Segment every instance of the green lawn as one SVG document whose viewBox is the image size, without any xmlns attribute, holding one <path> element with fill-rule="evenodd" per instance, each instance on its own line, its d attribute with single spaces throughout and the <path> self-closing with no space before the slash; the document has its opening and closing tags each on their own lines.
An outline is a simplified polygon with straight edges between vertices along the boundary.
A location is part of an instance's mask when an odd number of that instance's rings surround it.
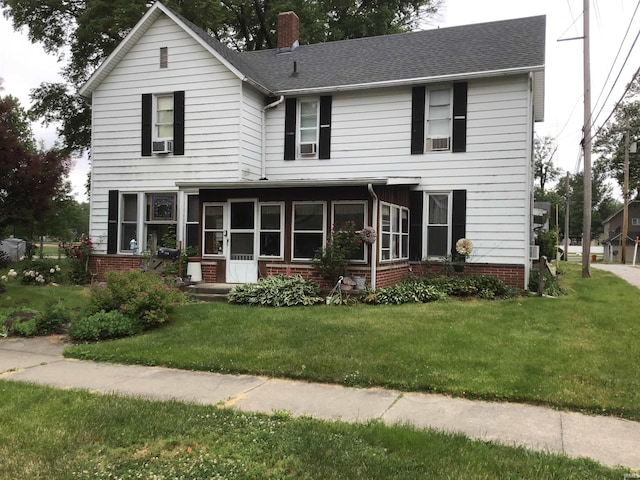
<svg viewBox="0 0 640 480">
<path fill-rule="evenodd" d="M 283 412 L 270 416 L 240 413 L 211 406 L 200 406 L 170 402 L 158 402 L 61 390 L 0 380 L 3 416 L 0 431 L 0 478 L 37 480 L 98 479 L 240 479 L 244 480 L 287 479 L 419 479 L 440 478 L 463 479 L 621 479 L 625 471 L 604 468 L 589 460 L 577 460 L 469 440 L 459 435 L 449 435 L 403 427 L 387 427 L 377 422 L 360 425 L 323 422 L 306 418 L 292 419 Z"/>
<path fill-rule="evenodd" d="M 230 373 L 247 373 L 360 386 L 380 386 L 405 390 L 442 392 L 466 397 L 505 401 L 519 401 L 640 420 L 640 364 L 632 359 L 640 358 L 640 323 L 637 318 L 640 305 L 639 290 L 611 274 L 594 270 L 592 279 L 580 279 L 580 266 L 568 264 L 562 280 L 571 293 L 563 298 L 519 298 L 502 301 L 447 301 L 421 305 L 387 306 L 324 306 L 276 309 L 217 304 L 194 304 L 181 307 L 171 323 L 153 332 L 124 340 L 72 347 L 64 353 L 69 357 Z"/>
<path fill-rule="evenodd" d="M 52 302 L 60 302 L 67 306 L 71 310 L 78 311 L 87 303 L 89 296 L 89 290 L 85 287 L 65 285 L 53 286 L 24 286 L 20 284 L 19 279 L 14 280 L 2 283 L 6 287 L 6 291 L 0 295 L 0 311 L 4 309 L 12 310 L 18 308 L 32 309 L 38 311 L 43 311 L 47 303 Z"/>
</svg>

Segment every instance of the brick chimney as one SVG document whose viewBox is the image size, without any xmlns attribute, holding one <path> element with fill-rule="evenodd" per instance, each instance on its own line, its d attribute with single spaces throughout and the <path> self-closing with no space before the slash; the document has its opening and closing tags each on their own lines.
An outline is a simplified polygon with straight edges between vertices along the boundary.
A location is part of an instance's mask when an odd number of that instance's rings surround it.
<svg viewBox="0 0 640 480">
<path fill-rule="evenodd" d="M 295 49 L 299 44 L 299 19 L 295 12 L 291 11 L 287 12 L 283 12 L 279 13 L 278 20 L 277 43 L 277 48 L 278 52 L 289 52 Z"/>
</svg>

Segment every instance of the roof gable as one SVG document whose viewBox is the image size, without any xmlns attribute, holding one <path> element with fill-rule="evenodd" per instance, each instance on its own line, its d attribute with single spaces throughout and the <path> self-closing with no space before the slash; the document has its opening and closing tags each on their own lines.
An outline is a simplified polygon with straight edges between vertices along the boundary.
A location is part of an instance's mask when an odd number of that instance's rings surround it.
<svg viewBox="0 0 640 480">
<path fill-rule="evenodd" d="M 536 120 L 542 120 L 545 44 L 545 16 L 540 16 L 470 25 L 299 46 L 291 52 L 280 53 L 275 49 L 240 53 L 227 47 L 202 29 L 157 1 L 80 90 L 80 94 L 89 96 L 161 14 L 166 15 L 183 28 L 237 76 L 267 94 L 293 94 L 433 82 L 531 72 L 535 73 Z"/>
</svg>

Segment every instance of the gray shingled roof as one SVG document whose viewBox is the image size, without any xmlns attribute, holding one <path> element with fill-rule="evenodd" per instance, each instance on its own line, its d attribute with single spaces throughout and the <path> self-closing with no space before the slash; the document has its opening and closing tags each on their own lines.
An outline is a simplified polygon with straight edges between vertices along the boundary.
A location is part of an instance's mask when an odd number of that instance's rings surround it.
<svg viewBox="0 0 640 480">
<path fill-rule="evenodd" d="M 274 93 L 299 90 L 322 89 L 379 82 L 393 82 L 487 73 L 496 71 L 541 69 L 545 62 L 545 16 L 531 17 L 455 27 L 437 29 L 300 46 L 290 53 L 278 53 L 276 49 L 238 53 L 228 48 L 191 22 L 182 18 L 188 26 L 241 72 Z M 296 62 L 297 74 L 292 73 Z"/>
</svg>

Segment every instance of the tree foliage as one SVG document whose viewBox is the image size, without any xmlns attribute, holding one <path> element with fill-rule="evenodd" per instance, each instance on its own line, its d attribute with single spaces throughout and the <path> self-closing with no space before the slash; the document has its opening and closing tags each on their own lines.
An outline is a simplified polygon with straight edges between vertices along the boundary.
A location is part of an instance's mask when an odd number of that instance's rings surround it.
<svg viewBox="0 0 640 480">
<path fill-rule="evenodd" d="M 556 140 L 548 135 L 542 138 L 536 137 L 534 141 L 534 177 L 537 182 L 535 196 L 537 201 L 540 196 L 544 195 L 549 183 L 554 181 L 559 177 L 561 170 L 554 166 L 553 159 L 557 150 Z"/>
<path fill-rule="evenodd" d="M 61 72 L 66 84 L 43 84 L 31 93 L 35 104 L 30 112 L 33 119 L 43 119 L 45 123 L 60 122 L 59 135 L 63 142 L 63 151 L 68 154 L 82 151 L 90 146 L 90 105 L 75 94 L 77 90 L 98 66 L 117 46 L 154 1 L 147 0 L 0 0 L 0 5 L 5 16 L 12 19 L 15 30 L 27 27 L 30 40 L 42 44 L 47 53 L 54 53 L 67 61 Z M 300 43 L 305 44 L 401 32 L 413 29 L 437 12 L 442 0 L 274 0 L 166 0 L 165 4 L 225 43 L 239 50 L 255 50 L 276 47 L 277 13 L 292 10 L 300 17 Z"/>
<path fill-rule="evenodd" d="M 593 239 L 597 240 L 603 233 L 603 227 L 602 222 L 609 216 L 620 208 L 620 203 L 613 198 L 611 186 L 607 183 L 608 177 L 605 163 L 597 160 L 592 167 L 592 203 L 591 230 Z M 569 238 L 580 240 L 582 236 L 584 185 L 584 176 L 582 172 L 569 176 Z M 553 220 L 551 224 L 555 229 L 555 206 L 558 205 L 558 230 L 562 239 L 565 235 L 565 216 L 566 182 L 563 180 L 558 183 L 554 190 L 547 192 L 544 199 L 552 203 L 552 214 Z"/>
<path fill-rule="evenodd" d="M 625 133 L 628 124 L 630 141 L 640 141 L 640 78 L 636 77 L 620 105 L 615 111 L 611 121 L 606 124 L 597 136 L 594 143 L 594 150 L 599 156 L 610 176 L 615 179 L 622 189 L 624 184 L 624 167 Z M 629 189 L 630 199 L 638 198 L 640 191 L 640 153 L 630 154 L 629 171 Z"/>
<path fill-rule="evenodd" d="M 40 151 L 35 148 L 35 141 L 25 111 L 21 108 L 17 99 L 7 96 L 0 99 L 0 232 L 9 226 L 32 226 L 36 223 L 44 221 L 54 210 L 54 199 L 64 191 L 64 179 L 70 167 L 69 161 L 58 150 Z"/>
</svg>

